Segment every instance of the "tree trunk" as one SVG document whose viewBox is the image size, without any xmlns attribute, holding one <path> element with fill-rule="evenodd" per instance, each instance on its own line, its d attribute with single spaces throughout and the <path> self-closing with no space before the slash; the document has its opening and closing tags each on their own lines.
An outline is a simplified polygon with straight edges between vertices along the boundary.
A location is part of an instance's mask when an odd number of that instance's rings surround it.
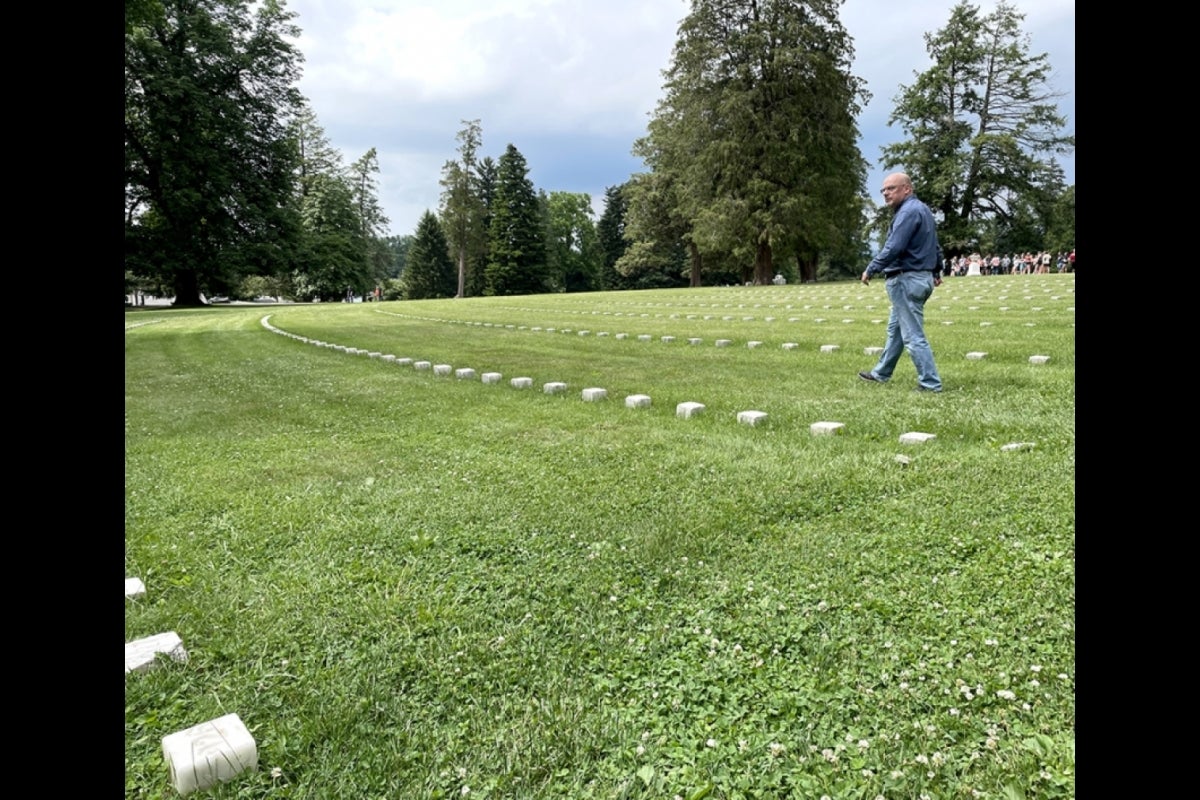
<svg viewBox="0 0 1200 800">
<path fill-rule="evenodd" d="M 801 283 L 815 283 L 817 263 L 815 257 L 807 257 L 797 252 L 796 257 L 798 273 Z"/>
<path fill-rule="evenodd" d="M 173 286 L 175 294 L 173 305 L 177 307 L 193 307 L 203 305 L 200 296 L 197 273 L 194 269 L 181 269 L 175 271 L 173 278 Z"/>
<path fill-rule="evenodd" d="M 770 242 L 764 238 L 758 244 L 755 257 L 754 280 L 754 285 L 769 285 L 774 275 L 772 252 Z"/>
<path fill-rule="evenodd" d="M 692 241 L 687 242 L 690 258 L 690 267 L 689 286 L 693 288 L 702 286 L 701 273 L 701 255 L 697 247 Z"/>
</svg>

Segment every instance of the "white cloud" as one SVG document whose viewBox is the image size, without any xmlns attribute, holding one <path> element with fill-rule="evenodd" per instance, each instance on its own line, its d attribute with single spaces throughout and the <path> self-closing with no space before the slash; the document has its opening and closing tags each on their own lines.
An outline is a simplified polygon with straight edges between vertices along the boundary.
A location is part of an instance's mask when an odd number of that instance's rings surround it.
<svg viewBox="0 0 1200 800">
<path fill-rule="evenodd" d="M 683 0 L 297 0 L 287 3 L 303 33 L 297 44 L 307 59 L 301 86 L 333 143 L 351 161 L 373 146 L 379 152 L 381 199 L 396 234 L 412 233 L 423 210 L 437 208 L 441 165 L 454 157 L 462 119 L 481 119 L 484 154 L 497 159 L 509 142 L 517 146 L 528 162 L 535 185 L 540 189 L 585 192 L 597 199 L 607 186 L 623 183 L 640 165 L 629 153 L 661 95 L 662 71 L 669 65 L 679 23 L 691 6 Z M 885 125 L 899 87 L 928 66 L 922 34 L 944 26 L 953 5 L 881 0 L 847 0 L 842 8 L 843 23 L 854 39 L 856 56 L 852 72 L 865 79 L 873 98 L 860 119 L 864 157 L 877 161 L 880 144 L 896 140 L 900 132 Z M 1074 130 L 1074 0 L 1022 0 L 1034 51 L 1050 53 L 1057 88 L 1069 93 L 1063 104 Z M 985 12 L 994 7 L 994 1 L 980 3 Z M 1072 158 L 1067 177 L 1074 179 Z"/>
</svg>

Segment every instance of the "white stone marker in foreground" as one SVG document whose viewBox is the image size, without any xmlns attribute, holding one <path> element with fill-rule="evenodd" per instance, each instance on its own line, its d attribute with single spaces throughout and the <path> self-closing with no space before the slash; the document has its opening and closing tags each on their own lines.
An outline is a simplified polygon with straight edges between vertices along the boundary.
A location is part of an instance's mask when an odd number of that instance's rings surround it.
<svg viewBox="0 0 1200 800">
<path fill-rule="evenodd" d="M 836 352 L 841 349 L 839 345 L 832 344 L 820 345 L 820 352 L 825 353 L 831 353 Z"/>
<path fill-rule="evenodd" d="M 687 340 L 689 345 L 698 345 L 702 344 L 703 338 L 693 337 Z"/>
<path fill-rule="evenodd" d="M 413 359 L 405 357 L 401 358 L 397 358 L 395 363 L 399 366 L 409 366 L 413 364 Z"/>
<path fill-rule="evenodd" d="M 638 335 L 638 341 L 644 342 L 648 342 L 652 340 L 652 336 L 647 334 Z"/>
<path fill-rule="evenodd" d="M 419 370 L 428 370 L 432 367 L 431 362 L 427 361 L 418 361 L 413 363 L 414 369 Z"/>
<path fill-rule="evenodd" d="M 898 441 L 902 444 L 923 444 L 936 438 L 936 434 L 917 432 L 910 432 L 901 435 Z"/>
<path fill-rule="evenodd" d="M 461 380 L 473 380 L 476 376 L 476 370 L 469 368 L 462 368 L 455 370 L 456 377 Z"/>
<path fill-rule="evenodd" d="M 841 433 L 845 427 L 845 423 L 826 421 L 812 423 L 810 427 L 810 433 L 815 436 L 820 435 L 837 435 Z"/>
<path fill-rule="evenodd" d="M 139 597 L 145 594 L 145 586 L 141 579 L 137 578 L 125 578 L 125 599 L 133 599 Z"/>
<path fill-rule="evenodd" d="M 257 770 L 258 756 L 255 741 L 238 715 L 233 713 L 163 737 L 162 750 L 169 769 L 173 786 L 182 795 L 208 788 L 220 782 L 227 781 L 243 772 Z"/>
<path fill-rule="evenodd" d="M 1004 445 L 1000 448 L 1001 452 L 1008 452 L 1028 450 L 1035 448 L 1035 443 L 1031 442 L 1016 442 Z"/>
<path fill-rule="evenodd" d="M 677 337 L 670 335 L 665 335 L 660 338 L 660 342 L 667 344 L 674 343 Z"/>
<path fill-rule="evenodd" d="M 754 349 L 760 347 L 763 343 L 760 341 L 747 341 L 747 349 Z"/>
<path fill-rule="evenodd" d="M 497 372 L 486 372 L 481 375 L 481 380 L 483 384 L 498 384 L 502 378 L 502 374 Z"/>
<path fill-rule="evenodd" d="M 136 640 L 125 644 L 125 672 L 138 671 L 145 671 L 154 665 L 157 653 L 162 653 L 179 662 L 186 662 L 188 657 L 181 640 L 176 632 L 171 631 Z"/>
<path fill-rule="evenodd" d="M 531 388 L 533 383 L 532 378 L 526 377 L 518 377 L 511 379 L 510 383 L 513 388 L 522 389 Z"/>
<path fill-rule="evenodd" d="M 732 340 L 726 339 L 718 339 L 715 343 L 715 347 L 727 347 L 732 344 Z"/>
<path fill-rule="evenodd" d="M 628 334 L 626 333 L 617 333 L 614 337 L 618 340 L 624 340 L 628 338 Z"/>
<path fill-rule="evenodd" d="M 1029 357 L 1029 363 L 1034 364 L 1047 364 L 1051 357 L 1044 355 L 1034 355 Z"/>
<path fill-rule="evenodd" d="M 592 402 L 607 399 L 607 391 L 603 388 L 587 388 L 582 391 L 582 399 L 587 402 Z"/>
<path fill-rule="evenodd" d="M 974 361 L 983 360 L 988 355 L 986 352 L 976 351 L 971 352 L 967 352 L 965 356 L 967 360 L 976 360 Z"/>
<path fill-rule="evenodd" d="M 766 412 L 753 410 L 742 411 L 737 413 L 737 419 L 738 423 L 754 426 L 759 422 L 765 420 L 768 416 Z"/>
<path fill-rule="evenodd" d="M 705 408 L 704 404 L 689 401 L 677 404 L 676 415 L 679 418 L 688 419 L 702 412 Z"/>
<path fill-rule="evenodd" d="M 788 350 L 794 350 L 799 348 L 799 344 L 794 342 L 786 342 L 781 345 L 781 349 Z"/>
<path fill-rule="evenodd" d="M 876 356 L 883 352 L 883 347 L 872 346 L 874 347 L 865 347 L 863 350 L 864 355 L 871 356 Z"/>
<path fill-rule="evenodd" d="M 449 376 L 452 370 L 452 365 L 444 364 L 433 365 L 433 373 L 438 376 Z"/>
<path fill-rule="evenodd" d="M 638 394 L 627 396 L 625 400 L 626 407 L 631 408 L 636 408 L 651 407 L 651 399 L 650 395 Z"/>
<path fill-rule="evenodd" d="M 544 394 L 557 394 L 565 392 L 567 389 L 567 384 L 564 382 L 548 382 L 543 385 Z"/>
</svg>

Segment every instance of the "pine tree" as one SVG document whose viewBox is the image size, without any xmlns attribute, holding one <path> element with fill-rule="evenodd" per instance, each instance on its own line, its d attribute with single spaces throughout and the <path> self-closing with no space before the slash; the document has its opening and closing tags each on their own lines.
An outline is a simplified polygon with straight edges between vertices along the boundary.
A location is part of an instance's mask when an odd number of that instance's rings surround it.
<svg viewBox="0 0 1200 800">
<path fill-rule="evenodd" d="M 538 197 L 530 180 L 525 159 L 513 144 L 509 144 L 499 160 L 496 191 L 489 233 L 489 260 L 486 271 L 487 293 L 493 295 L 537 294 L 547 291 L 550 286 L 547 273 L 544 231 Z"/>
<path fill-rule="evenodd" d="M 939 236 L 948 253 L 957 253 L 977 248 L 985 235 L 1004 239 L 1006 226 L 1026 227 L 1022 220 L 1030 210 L 1051 208 L 1064 189 L 1061 169 L 1054 157 L 1074 150 L 1074 137 L 1064 134 L 1065 119 L 1057 112 L 1057 95 L 1048 84 L 1051 71 L 1048 54 L 1033 54 L 1029 36 L 1020 29 L 1024 18 L 1011 3 L 1000 2 L 990 14 L 982 15 L 978 7 L 962 1 L 952 9 L 947 26 L 925 37 L 926 49 L 934 64 L 901 90 L 890 122 L 901 126 L 908 138 L 883 150 L 883 165 L 910 173 L 920 197 L 940 214 Z"/>
<path fill-rule="evenodd" d="M 457 283 L 456 270 L 450 254 L 449 245 L 441 225 L 436 216 L 430 211 L 426 211 L 420 219 L 414 240 L 408 250 L 404 275 L 405 299 L 422 299 L 452 297 L 456 291 Z"/>
<path fill-rule="evenodd" d="M 857 230 L 860 191 L 866 166 L 858 150 L 855 118 L 865 94 L 848 69 L 853 55 L 852 42 L 838 18 L 838 0 L 693 0 L 691 11 L 681 24 L 665 86 L 665 93 L 637 150 L 655 173 L 667 179 L 652 185 L 659 198 L 672 202 L 673 225 L 709 265 L 736 261 L 752 265 L 755 282 L 768 283 L 775 273 L 774 257 L 795 254 L 813 276 L 820 256 L 845 247 L 845 230 Z"/>
</svg>

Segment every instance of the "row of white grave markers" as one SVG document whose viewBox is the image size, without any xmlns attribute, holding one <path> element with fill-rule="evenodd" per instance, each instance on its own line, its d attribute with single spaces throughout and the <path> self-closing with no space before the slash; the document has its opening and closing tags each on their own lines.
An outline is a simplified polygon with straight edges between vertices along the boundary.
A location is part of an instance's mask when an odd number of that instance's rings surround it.
<svg viewBox="0 0 1200 800">
<path fill-rule="evenodd" d="M 168 767 L 171 782 L 178 794 L 185 795 L 231 779 L 244 772 L 257 770 L 258 761 L 257 745 L 252 735 L 235 712 L 165 736 L 161 742 L 164 759 Z M 172 631 L 125 643 L 125 672 L 143 672 L 153 667 L 159 654 L 166 655 L 178 662 L 186 662 L 188 657 L 178 633 Z M 125 599 L 135 600 L 143 596 L 147 590 L 140 578 L 125 578 Z"/>
<path fill-rule="evenodd" d="M 351 354 L 360 354 L 405 366 L 410 365 L 417 370 L 431 370 L 435 376 L 449 376 L 452 372 L 460 380 L 474 380 L 478 374 L 471 368 L 455 369 L 450 365 L 397 357 L 393 355 L 335 345 L 290 333 L 272 325 L 268 314 L 260 322 L 267 330 L 302 342 L 324 347 L 330 347 Z M 703 412 L 707 406 L 699 402 L 689 401 L 677 404 L 676 417 L 683 419 L 689 419 Z M 758 410 L 737 411 L 736 418 L 738 423 L 754 426 L 765 421 L 769 414 Z M 842 432 L 845 424 L 836 422 L 817 422 L 810 427 L 812 435 L 825 435 Z M 919 444 L 937 438 L 933 433 L 910 432 L 900 436 L 901 444 Z M 607 390 L 599 387 L 590 387 L 583 390 L 581 395 L 584 402 L 595 402 L 607 399 Z M 648 395 L 637 394 L 626 397 L 626 408 L 649 408 L 652 400 Z M 568 390 L 568 383 L 557 381 L 543 383 L 542 389 L 545 394 L 565 394 Z M 530 389 L 533 385 L 533 378 L 521 376 L 510 379 L 510 385 L 517 389 Z M 486 372 L 479 377 L 484 385 L 498 384 L 502 379 L 502 373 Z M 882 352 L 882 347 L 865 347 L 863 355 L 874 356 Z M 840 345 L 823 345 L 820 352 L 833 353 L 840 351 Z M 1030 363 L 1046 364 L 1049 356 L 1030 356 Z M 1026 449 L 1027 442 L 1003 446 L 1002 450 Z M 965 356 L 971 360 L 981 360 L 987 353 L 972 352 Z M 730 340 L 717 340 L 717 346 L 728 346 Z M 762 343 L 749 342 L 751 348 Z M 784 343 L 787 348 L 795 343 Z"/>
</svg>

